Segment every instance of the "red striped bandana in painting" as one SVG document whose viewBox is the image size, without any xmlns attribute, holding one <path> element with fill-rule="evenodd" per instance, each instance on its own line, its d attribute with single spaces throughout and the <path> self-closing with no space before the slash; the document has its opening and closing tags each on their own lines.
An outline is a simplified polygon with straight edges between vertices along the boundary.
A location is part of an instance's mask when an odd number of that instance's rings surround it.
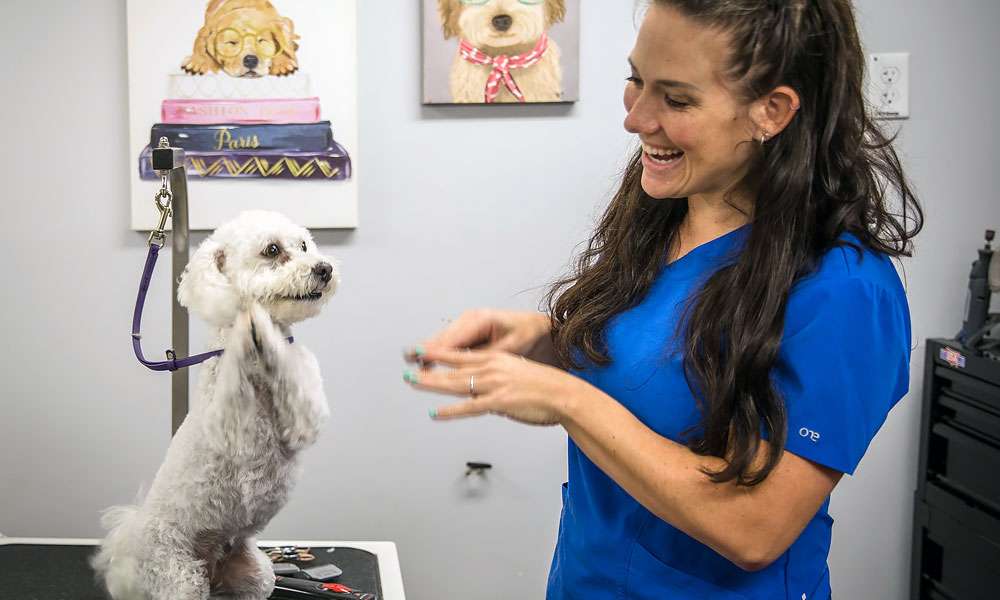
<svg viewBox="0 0 1000 600">
<path fill-rule="evenodd" d="M 510 56 L 504 54 L 493 57 L 489 56 L 473 46 L 465 39 L 461 40 L 459 50 L 462 57 L 469 62 L 485 66 L 492 66 L 493 68 L 487 80 L 485 90 L 485 103 L 493 103 L 500 92 L 500 82 L 502 81 L 519 102 L 525 102 L 524 96 L 511 75 L 510 69 L 526 68 L 536 64 L 542 57 L 548 48 L 548 36 L 543 33 L 533 50 L 526 54 Z"/>
</svg>

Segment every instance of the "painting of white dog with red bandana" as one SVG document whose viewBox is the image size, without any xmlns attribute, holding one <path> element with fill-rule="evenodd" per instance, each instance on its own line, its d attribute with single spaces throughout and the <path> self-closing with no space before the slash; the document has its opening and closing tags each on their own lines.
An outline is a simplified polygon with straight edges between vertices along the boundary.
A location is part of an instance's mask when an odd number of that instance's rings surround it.
<svg viewBox="0 0 1000 600">
<path fill-rule="evenodd" d="M 577 15 L 579 0 L 424 0 L 425 39 L 424 102 L 430 104 L 442 103 L 469 104 L 574 102 L 577 98 L 579 33 Z"/>
</svg>

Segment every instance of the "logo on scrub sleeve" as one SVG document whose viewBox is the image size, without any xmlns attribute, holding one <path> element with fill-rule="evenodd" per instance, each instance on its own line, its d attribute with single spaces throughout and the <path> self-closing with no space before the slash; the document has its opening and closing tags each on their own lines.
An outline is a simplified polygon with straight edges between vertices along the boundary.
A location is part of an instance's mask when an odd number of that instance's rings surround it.
<svg viewBox="0 0 1000 600">
<path fill-rule="evenodd" d="M 818 442 L 821 436 L 819 432 L 809 429 L 805 427 L 801 427 L 798 432 L 800 436 L 809 439 L 814 443 Z"/>
</svg>

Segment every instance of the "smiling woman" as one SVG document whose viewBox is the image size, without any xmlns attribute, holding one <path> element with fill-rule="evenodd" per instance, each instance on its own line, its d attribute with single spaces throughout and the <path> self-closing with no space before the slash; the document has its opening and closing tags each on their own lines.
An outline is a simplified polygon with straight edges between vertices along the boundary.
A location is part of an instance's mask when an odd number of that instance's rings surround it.
<svg viewBox="0 0 1000 600">
<path fill-rule="evenodd" d="M 853 472 L 890 410 L 907 391 L 911 336 L 906 294 L 890 259 L 909 255 L 923 218 L 892 145 L 867 115 L 863 94 L 863 56 L 850 0 L 655 0 L 649 7 L 628 60 L 631 70 L 624 92 L 625 126 L 640 142 L 623 180 L 573 273 L 552 287 L 548 315 L 482 310 L 467 313 L 409 355 L 421 367 L 404 378 L 418 389 L 473 397 L 431 412 L 439 420 L 494 413 L 535 425 L 560 424 L 570 437 L 562 520 L 548 585 L 548 600 L 585 596 L 590 599 L 829 599 L 831 592 L 827 560 L 831 538 L 828 498 L 842 476 Z"/>
</svg>

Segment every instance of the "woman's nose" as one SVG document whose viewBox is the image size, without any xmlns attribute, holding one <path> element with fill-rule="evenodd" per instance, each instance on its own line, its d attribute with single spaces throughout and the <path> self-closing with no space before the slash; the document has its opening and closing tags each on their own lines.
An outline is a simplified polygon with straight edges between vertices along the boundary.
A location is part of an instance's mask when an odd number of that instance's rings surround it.
<svg viewBox="0 0 1000 600">
<path fill-rule="evenodd" d="M 654 133 L 659 129 L 659 123 L 656 118 L 656 114 L 644 94 L 640 94 L 635 97 L 630 99 L 626 97 L 626 104 L 627 114 L 624 123 L 624 128 L 629 132 L 634 134 L 647 135 Z"/>
</svg>

